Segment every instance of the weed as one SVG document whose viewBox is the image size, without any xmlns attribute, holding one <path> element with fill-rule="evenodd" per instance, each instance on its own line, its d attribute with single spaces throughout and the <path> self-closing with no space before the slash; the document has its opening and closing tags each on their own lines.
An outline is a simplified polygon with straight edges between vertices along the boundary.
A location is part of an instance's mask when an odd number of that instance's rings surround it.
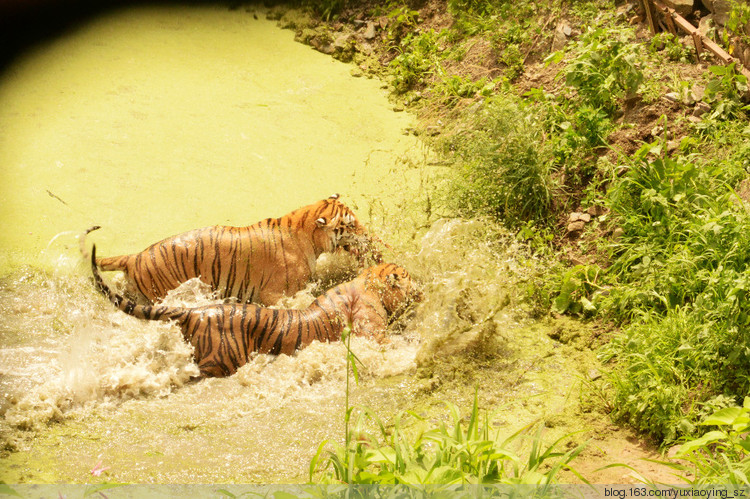
<svg viewBox="0 0 750 499">
<path fill-rule="evenodd" d="M 455 134 L 443 142 L 443 148 L 451 155 L 455 174 L 449 185 L 445 201 L 448 206 L 464 216 L 490 215 L 513 226 L 532 220 L 544 221 L 550 206 L 553 182 L 550 176 L 549 165 L 543 158 L 540 126 L 533 118 L 532 114 L 509 95 L 489 98 L 478 112 L 472 113 L 472 128 Z"/>
<path fill-rule="evenodd" d="M 714 76 L 708 83 L 706 87 L 706 98 L 712 105 L 712 111 L 709 118 L 720 120 L 735 119 L 742 116 L 740 114 L 749 108 L 742 103 L 742 95 L 748 91 L 748 82 L 746 77 L 735 70 L 735 62 L 725 66 L 711 66 L 709 69 Z"/>
<path fill-rule="evenodd" d="M 709 431 L 699 438 L 690 440 L 681 445 L 675 457 L 681 461 L 676 463 L 663 463 L 679 471 L 683 480 L 693 486 L 699 486 L 716 484 L 727 485 L 750 485 L 750 419 L 750 397 L 745 397 L 742 407 L 728 407 L 717 411 L 703 420 L 700 425 L 706 427 L 716 427 L 716 430 Z"/>
<path fill-rule="evenodd" d="M 402 413 L 396 417 L 393 428 L 389 430 L 375 414 L 366 409 L 361 412 L 354 429 L 357 438 L 348 438 L 346 447 L 336 446 L 325 454 L 322 443 L 310 464 L 310 481 L 322 471 L 321 481 L 366 484 L 490 484 L 494 483 L 547 485 L 554 484 L 557 473 L 562 469 L 572 470 L 570 463 L 585 447 L 585 443 L 564 453 L 555 450 L 556 445 L 570 436 L 562 437 L 548 447 L 543 448 L 542 437 L 543 426 L 538 426 L 533 435 L 528 434 L 534 425 L 529 425 L 499 444 L 496 437 L 491 436 L 489 415 L 481 416 L 476 395 L 467 423 L 456 406 L 446 402 L 452 419 L 451 428 L 444 424 L 419 431 L 413 439 L 408 438 L 404 423 L 408 418 L 423 426 L 427 421 L 412 412 Z M 516 449 L 526 443 L 531 442 L 526 459 L 520 457 Z M 374 423 L 379 433 L 374 435 L 367 432 L 368 423 Z"/>
<path fill-rule="evenodd" d="M 596 108 L 601 108 L 611 114 L 618 109 L 617 103 L 619 99 L 634 96 L 643 80 L 643 73 L 638 62 L 641 49 L 640 45 L 630 41 L 632 34 L 630 30 L 595 28 L 583 34 L 572 50 L 572 58 L 566 65 L 561 73 L 565 80 L 566 84 L 576 89 L 582 101 Z M 559 52 L 549 57 L 547 61 L 560 62 L 564 55 Z"/>
<path fill-rule="evenodd" d="M 391 80 L 394 90 L 398 93 L 403 93 L 424 82 L 425 78 L 434 72 L 439 65 L 437 54 L 438 50 L 437 37 L 434 31 L 431 30 L 420 34 L 408 34 L 400 43 L 399 54 L 390 63 Z"/>
<path fill-rule="evenodd" d="M 609 316 L 633 322 L 602 351 L 604 360 L 617 360 L 610 380 L 615 389 L 615 415 L 627 420 L 639 429 L 669 442 L 683 435 L 692 434 L 701 415 L 718 395 L 748 393 L 750 381 L 743 373 L 750 358 L 750 308 L 745 299 L 750 283 L 746 262 L 750 255 L 750 215 L 733 202 L 734 194 L 728 184 L 727 174 L 719 165 L 697 165 L 687 160 L 648 156 L 661 150 L 649 145 L 639 151 L 626 176 L 611 191 L 608 202 L 623 231 L 622 239 L 611 246 L 613 261 L 608 273 L 614 284 L 608 296 L 602 298 L 601 307 Z"/>
<path fill-rule="evenodd" d="M 695 52 L 694 48 L 689 45 L 683 45 L 676 36 L 668 32 L 662 32 L 656 34 L 652 39 L 649 48 L 652 52 L 663 52 L 669 60 L 677 62 L 687 63 L 694 58 Z"/>
</svg>

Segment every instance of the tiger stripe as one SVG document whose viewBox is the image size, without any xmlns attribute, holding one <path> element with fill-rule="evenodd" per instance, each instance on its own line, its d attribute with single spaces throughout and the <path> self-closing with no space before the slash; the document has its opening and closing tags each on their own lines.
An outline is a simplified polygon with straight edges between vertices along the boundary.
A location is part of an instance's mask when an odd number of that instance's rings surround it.
<svg viewBox="0 0 750 499">
<path fill-rule="evenodd" d="M 304 287 L 314 274 L 316 260 L 323 252 L 334 252 L 338 247 L 359 255 L 364 248 L 377 262 L 381 257 L 374 248 L 373 241 L 351 210 L 334 196 L 299 209 L 279 218 L 268 218 L 248 227 L 215 226 L 198 229 L 167 238 L 152 245 L 137 254 L 98 258 L 97 263 L 103 271 L 124 271 L 139 293 L 151 302 L 166 296 L 167 292 L 192 278 L 198 277 L 216 291 L 221 298 L 237 297 L 241 302 L 254 302 L 267 305 L 274 304 L 284 295 L 290 296 Z M 84 241 L 82 237 L 81 244 L 83 253 Z"/>
<path fill-rule="evenodd" d="M 291 354 L 316 340 L 326 342 L 340 340 L 344 325 L 351 324 L 356 334 L 379 334 L 383 332 L 390 317 L 409 303 L 421 299 L 421 294 L 405 270 L 394 264 L 383 264 L 367 269 L 355 279 L 335 287 L 318 297 L 310 306 L 303 310 L 266 308 L 258 305 L 236 303 L 211 305 L 193 308 L 141 305 L 114 292 L 105 284 L 97 266 L 95 245 L 91 253 L 91 266 L 96 286 L 117 308 L 128 314 L 141 319 L 175 321 L 180 325 L 184 339 L 193 345 L 195 358 L 202 376 L 229 376 L 247 362 L 253 352 L 272 354 Z"/>
</svg>

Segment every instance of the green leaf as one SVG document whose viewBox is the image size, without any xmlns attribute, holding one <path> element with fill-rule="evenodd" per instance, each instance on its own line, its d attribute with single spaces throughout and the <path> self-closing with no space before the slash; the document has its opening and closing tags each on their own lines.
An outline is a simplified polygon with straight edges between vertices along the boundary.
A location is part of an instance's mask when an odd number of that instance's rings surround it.
<svg viewBox="0 0 750 499">
<path fill-rule="evenodd" d="M 0 482 L 0 495 L 5 495 L 21 497 L 23 496 L 6 484 L 2 482 Z"/>
<path fill-rule="evenodd" d="M 699 438 L 685 443 L 686 444 L 681 445 L 675 457 L 684 457 L 689 454 L 708 445 L 727 438 L 726 433 L 719 431 L 711 431 Z"/>
<path fill-rule="evenodd" d="M 718 425 L 716 426 L 732 425 L 743 412 L 742 408 L 736 407 L 728 407 L 720 410 L 708 417 L 699 424 L 704 425 Z"/>
</svg>

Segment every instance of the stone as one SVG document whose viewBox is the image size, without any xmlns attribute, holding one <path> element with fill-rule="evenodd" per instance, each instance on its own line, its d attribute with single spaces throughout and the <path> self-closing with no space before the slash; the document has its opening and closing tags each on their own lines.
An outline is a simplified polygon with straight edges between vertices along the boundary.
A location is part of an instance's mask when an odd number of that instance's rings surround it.
<svg viewBox="0 0 750 499">
<path fill-rule="evenodd" d="M 603 215 L 606 211 L 604 207 L 596 205 L 591 206 L 587 208 L 587 212 L 590 216 L 594 217 L 597 217 Z"/>
<path fill-rule="evenodd" d="M 612 238 L 614 241 L 618 241 L 622 238 L 624 234 L 624 230 L 620 227 L 616 227 L 618 228 L 615 228 L 612 234 Z"/>
<path fill-rule="evenodd" d="M 564 21 L 560 21 L 555 29 L 552 46 L 552 52 L 560 50 L 565 47 L 568 41 L 570 34 L 572 34 L 572 30 L 568 23 Z"/>
<path fill-rule="evenodd" d="M 585 227 L 586 223 L 584 221 L 578 220 L 579 221 L 575 221 L 568 224 L 567 229 L 568 233 L 576 233 L 582 231 Z"/>
<path fill-rule="evenodd" d="M 349 44 L 352 38 L 351 34 L 344 33 L 346 34 L 342 34 L 335 39 L 334 43 L 334 47 L 343 49 L 344 48 Z"/>
<path fill-rule="evenodd" d="M 712 13 L 714 18 L 717 25 L 724 26 L 729 19 L 732 10 L 732 6 L 730 0 L 713 0 L 713 6 Z"/>
<path fill-rule="evenodd" d="M 627 19 L 630 15 L 630 14 L 635 8 L 634 3 L 629 2 L 624 4 L 617 7 L 615 15 L 618 19 Z"/>
<path fill-rule="evenodd" d="M 703 16 L 700 20 L 698 24 L 698 30 L 702 35 L 707 36 L 710 30 L 715 26 L 715 22 L 713 14 L 708 14 L 710 15 Z"/>
<path fill-rule="evenodd" d="M 692 86 L 690 92 L 693 97 L 695 102 L 698 102 L 703 100 L 705 96 L 705 86 L 696 84 Z"/>
<path fill-rule="evenodd" d="M 363 37 L 367 40 L 371 40 L 375 38 L 376 36 L 376 32 L 375 23 L 372 21 L 367 21 L 367 23 L 365 31 L 363 35 Z"/>
<path fill-rule="evenodd" d="M 689 17 L 692 13 L 694 9 L 694 4 L 693 0 L 664 0 L 664 3 L 670 7 L 674 8 L 677 13 L 684 17 Z"/>
<path fill-rule="evenodd" d="M 681 100 L 680 95 L 676 92 L 671 92 L 664 95 L 664 98 L 672 102 L 678 103 L 682 101 Z"/>
<path fill-rule="evenodd" d="M 568 220 L 570 222 L 574 222 L 580 220 L 580 219 L 583 214 L 579 212 L 574 212 L 570 214 Z"/>
<path fill-rule="evenodd" d="M 585 223 L 589 223 L 591 220 L 591 215 L 587 213 L 582 213 L 579 219 L 579 220 L 584 222 Z"/>
<path fill-rule="evenodd" d="M 698 102 L 695 106 L 692 115 L 694 117 L 700 117 L 711 110 L 711 106 L 708 104 L 704 102 Z"/>
</svg>

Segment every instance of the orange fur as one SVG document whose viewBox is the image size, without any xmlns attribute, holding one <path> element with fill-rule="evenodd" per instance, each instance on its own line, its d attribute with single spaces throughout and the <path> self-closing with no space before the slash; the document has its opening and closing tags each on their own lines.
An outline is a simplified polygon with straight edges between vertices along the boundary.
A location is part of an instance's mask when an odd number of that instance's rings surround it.
<svg viewBox="0 0 750 499">
<path fill-rule="evenodd" d="M 92 253 L 92 269 L 97 287 L 121 310 L 138 318 L 153 320 L 175 320 L 180 325 L 184 338 L 194 346 L 194 357 L 203 376 L 229 376 L 247 362 L 252 352 L 275 354 L 291 354 L 315 341 L 339 341 L 345 325 L 351 325 L 355 334 L 381 337 L 384 333 L 388 320 L 410 303 L 421 299 L 421 293 L 405 269 L 394 264 L 384 263 L 366 270 L 353 280 L 330 289 L 304 310 L 272 309 L 250 304 L 221 304 L 191 308 L 139 305 L 111 291 L 102 280 L 95 262 L 95 247 Z"/>
<path fill-rule="evenodd" d="M 379 255 L 372 248 L 372 240 L 351 210 L 338 200 L 338 194 L 329 198 L 299 209 L 279 218 L 267 219 L 246 227 L 215 226 L 198 229 L 167 238 L 150 246 L 141 252 L 129 255 L 99 258 L 96 263 L 105 271 L 123 271 L 135 285 L 138 291 L 152 303 L 187 280 L 198 277 L 218 292 L 220 298 L 235 297 L 241 301 L 271 305 L 284 295 L 290 296 L 304 288 L 314 274 L 317 258 L 323 253 L 342 248 L 358 256 L 367 248 L 379 262 Z"/>
</svg>

